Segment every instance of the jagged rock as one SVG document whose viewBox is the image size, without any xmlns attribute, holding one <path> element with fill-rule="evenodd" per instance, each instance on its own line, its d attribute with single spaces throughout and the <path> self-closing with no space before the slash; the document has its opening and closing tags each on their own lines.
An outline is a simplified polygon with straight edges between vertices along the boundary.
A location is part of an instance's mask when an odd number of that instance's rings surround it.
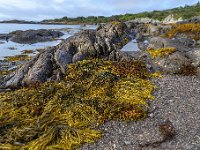
<svg viewBox="0 0 200 150">
<path fill-rule="evenodd" d="M 57 31 L 43 29 L 39 29 L 41 30 L 35 30 L 19 31 L 21 30 L 15 31 L 10 33 L 9 35 L 13 35 L 12 36 L 10 40 L 17 43 L 28 44 L 32 44 L 34 43 L 47 41 L 52 40 L 55 38 L 57 38 L 65 34 L 61 33 L 63 32 Z"/>
<path fill-rule="evenodd" d="M 128 34 L 129 31 L 127 27 L 124 23 L 111 23 L 100 27 L 96 31 L 92 30 L 88 30 L 80 32 L 69 38 L 65 40 L 58 45 L 54 47 L 45 49 L 47 50 L 42 51 L 38 54 L 29 62 L 25 64 L 19 69 L 13 73 L 9 75 L 4 79 L 3 83 L 0 84 L 0 88 L 17 88 L 21 86 L 25 86 L 39 82 L 39 83 L 44 82 L 48 80 L 52 80 L 57 81 L 63 73 L 65 73 L 68 64 L 90 57 L 96 57 L 100 58 L 104 57 L 108 58 L 111 52 L 120 49 L 130 41 Z"/>
</svg>

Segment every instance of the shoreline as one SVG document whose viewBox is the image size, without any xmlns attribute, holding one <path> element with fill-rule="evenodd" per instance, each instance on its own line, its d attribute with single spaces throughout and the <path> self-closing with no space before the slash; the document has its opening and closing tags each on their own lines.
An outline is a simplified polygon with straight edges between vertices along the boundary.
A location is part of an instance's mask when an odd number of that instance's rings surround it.
<svg viewBox="0 0 200 150">
<path fill-rule="evenodd" d="M 46 25 L 87 25 L 85 26 L 90 25 L 96 25 L 96 23 L 75 23 L 77 24 L 71 23 L 51 23 L 37 22 L 0 22 L 0 24 L 31 24 Z"/>
</svg>

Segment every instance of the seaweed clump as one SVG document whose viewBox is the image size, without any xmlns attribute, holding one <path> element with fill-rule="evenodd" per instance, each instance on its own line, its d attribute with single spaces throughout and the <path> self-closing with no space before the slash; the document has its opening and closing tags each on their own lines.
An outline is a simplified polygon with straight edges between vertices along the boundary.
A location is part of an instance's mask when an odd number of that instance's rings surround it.
<svg viewBox="0 0 200 150">
<path fill-rule="evenodd" d="M 166 36 L 170 38 L 174 37 L 180 34 L 185 34 L 186 36 L 195 40 L 200 40 L 200 23 L 188 23 L 184 24 L 175 24 L 173 27 L 173 29 L 166 33 Z"/>
<path fill-rule="evenodd" d="M 148 106 L 146 100 L 155 98 L 151 94 L 154 89 L 153 84 L 148 80 L 151 76 L 151 75 L 143 63 L 139 61 L 114 63 L 109 61 L 98 60 L 86 60 L 69 65 L 64 79 L 58 83 L 52 83 L 48 82 L 43 84 L 37 85 L 39 87 L 31 86 L 10 92 L 0 93 L 0 149 L 16 149 L 33 150 L 56 149 L 69 150 L 78 148 L 81 144 L 93 142 L 101 137 L 102 135 L 101 131 L 97 130 L 98 126 L 106 121 L 113 120 L 122 120 L 126 121 L 133 120 L 139 120 L 145 118 L 147 113 L 146 108 Z"/>
<path fill-rule="evenodd" d="M 20 55 L 10 56 L 6 56 L 4 60 L 10 62 L 16 62 L 23 61 L 27 61 L 31 59 L 31 56 L 26 55 L 22 54 Z"/>
<path fill-rule="evenodd" d="M 159 57 L 163 57 L 171 54 L 175 52 L 176 50 L 176 48 L 174 47 L 166 47 L 168 48 L 163 48 L 154 50 L 154 49 L 147 50 L 147 51 L 151 56 L 154 60 L 156 58 Z"/>
</svg>

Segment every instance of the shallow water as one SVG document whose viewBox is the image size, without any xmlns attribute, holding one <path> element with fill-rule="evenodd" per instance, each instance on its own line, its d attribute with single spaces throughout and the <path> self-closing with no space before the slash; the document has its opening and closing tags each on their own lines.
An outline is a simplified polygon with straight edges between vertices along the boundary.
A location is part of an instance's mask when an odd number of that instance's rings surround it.
<svg viewBox="0 0 200 150">
<path fill-rule="evenodd" d="M 55 46 L 60 43 L 62 39 L 65 39 L 73 35 L 81 30 L 88 29 L 96 29 L 97 27 L 98 26 L 90 25 L 85 26 L 77 25 L 49 25 L 31 24 L 0 24 L 0 34 L 4 34 L 9 33 L 13 31 L 20 30 L 24 30 L 35 29 L 33 30 L 40 29 L 58 29 L 65 34 L 57 40 L 55 41 L 42 42 L 33 44 L 20 44 L 10 41 L 6 42 L 5 40 L 0 40 L 0 60 L 4 59 L 5 56 L 12 56 L 20 54 L 24 50 L 33 50 L 42 49 L 51 46 Z"/>
<path fill-rule="evenodd" d="M 128 52 L 133 51 L 139 51 L 140 50 L 138 46 L 138 42 L 137 44 L 136 40 L 133 40 L 131 41 L 122 48 L 121 51 L 130 51 Z"/>
</svg>

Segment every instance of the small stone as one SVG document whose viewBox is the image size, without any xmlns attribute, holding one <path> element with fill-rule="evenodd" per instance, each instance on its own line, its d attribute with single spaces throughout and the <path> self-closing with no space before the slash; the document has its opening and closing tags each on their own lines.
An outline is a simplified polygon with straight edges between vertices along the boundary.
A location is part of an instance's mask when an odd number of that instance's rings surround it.
<svg viewBox="0 0 200 150">
<path fill-rule="evenodd" d="M 130 145 L 131 143 L 131 141 L 124 141 L 125 145 Z"/>
<path fill-rule="evenodd" d="M 154 117 L 154 115 L 155 114 L 151 113 L 150 112 L 149 117 L 153 118 L 151 117 Z"/>
</svg>

